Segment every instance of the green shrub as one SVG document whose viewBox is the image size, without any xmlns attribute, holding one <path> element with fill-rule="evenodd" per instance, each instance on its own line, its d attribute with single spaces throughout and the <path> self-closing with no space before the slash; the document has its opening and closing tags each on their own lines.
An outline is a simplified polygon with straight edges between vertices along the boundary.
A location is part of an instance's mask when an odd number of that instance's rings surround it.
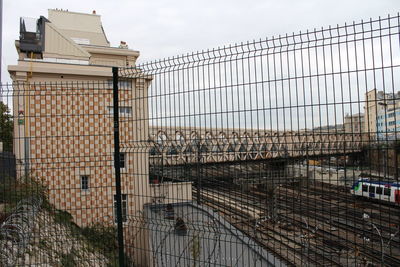
<svg viewBox="0 0 400 267">
<path fill-rule="evenodd" d="M 78 266 L 75 259 L 74 251 L 72 250 L 67 254 L 63 254 L 62 253 L 60 262 L 61 266 L 66 267 L 73 267 Z"/>
<path fill-rule="evenodd" d="M 54 220 L 56 223 L 70 226 L 70 225 L 73 221 L 73 217 L 72 216 L 69 212 L 62 210 L 56 210 L 53 212 L 54 218 Z"/>
<path fill-rule="evenodd" d="M 20 179 L 7 178 L 0 180 L 0 204 L 3 204 L 2 210 L 0 210 L 0 221 L 7 217 L 20 200 L 38 196 L 42 198 L 42 208 L 48 211 L 50 215 L 54 218 L 54 222 L 68 227 L 75 236 L 88 242 L 92 248 L 105 256 L 109 262 L 108 266 L 118 266 L 118 256 L 117 233 L 116 227 L 112 226 L 108 226 L 98 223 L 82 228 L 75 224 L 73 217 L 69 212 L 62 210 L 55 209 L 54 205 L 50 204 L 47 197 L 47 187 L 40 182 L 29 177 L 25 177 Z M 73 249 L 71 252 L 61 255 L 60 266 L 72 267 L 77 266 L 76 257 Z M 49 246 L 45 240 L 40 240 L 38 247 L 45 248 Z M 130 259 L 126 257 L 125 261 L 131 263 Z"/>
<path fill-rule="evenodd" d="M 102 252 L 106 254 L 112 254 L 116 252 L 118 248 L 117 247 L 117 232 L 115 227 L 111 226 L 105 226 L 99 223 L 96 223 L 92 225 L 81 229 L 82 233 L 93 246 L 98 249 Z"/>
</svg>

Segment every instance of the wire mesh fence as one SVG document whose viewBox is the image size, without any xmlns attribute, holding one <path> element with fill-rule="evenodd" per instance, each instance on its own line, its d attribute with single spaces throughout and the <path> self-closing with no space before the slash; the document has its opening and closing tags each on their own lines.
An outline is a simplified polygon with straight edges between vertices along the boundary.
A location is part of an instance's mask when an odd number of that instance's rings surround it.
<svg viewBox="0 0 400 267">
<path fill-rule="evenodd" d="M 21 250 L 14 261 L 23 264 L 55 264 L 59 262 L 72 262 L 78 265 L 94 265 L 121 264 L 137 266 L 337 266 L 400 265 L 400 191 L 398 161 L 398 133 L 400 122 L 400 94 L 398 89 L 400 73 L 400 19 L 398 15 L 222 47 L 143 64 L 133 68 L 114 69 L 114 80 L 29 83 L 2 86 L 2 128 L 11 127 L 12 137 L 2 131 L 3 150 L 15 155 L 15 168 L 10 168 L 7 176 L 0 172 L 2 189 L 1 212 L 4 223 L 18 210 L 17 202 L 35 195 L 43 199 L 37 221 L 26 234 L 5 235 L 5 240 L 26 242 L 28 234 L 30 248 Z M 54 252 L 54 262 L 45 261 L 45 252 L 32 252 L 32 244 Z M 61 242 L 66 246 L 52 245 Z"/>
<path fill-rule="evenodd" d="M 149 171 L 142 174 L 149 177 L 152 196 L 151 204 L 146 205 L 144 220 L 149 236 L 144 250 L 150 252 L 151 264 L 158 266 L 207 266 L 308 265 L 361 266 L 370 264 L 394 266 L 400 264 L 399 237 L 399 195 L 397 150 L 399 107 L 399 16 L 382 18 L 226 46 L 139 65 L 135 68 L 120 69 L 120 77 L 127 79 L 150 78 L 148 94 L 132 100 L 148 102 L 148 109 L 137 122 L 148 124 L 148 135 L 123 148 L 149 159 Z M 238 231 L 226 233 L 227 225 Z M 179 228 L 184 228 L 186 233 L 179 235 Z M 216 228 L 213 220 L 221 222 Z"/>
</svg>

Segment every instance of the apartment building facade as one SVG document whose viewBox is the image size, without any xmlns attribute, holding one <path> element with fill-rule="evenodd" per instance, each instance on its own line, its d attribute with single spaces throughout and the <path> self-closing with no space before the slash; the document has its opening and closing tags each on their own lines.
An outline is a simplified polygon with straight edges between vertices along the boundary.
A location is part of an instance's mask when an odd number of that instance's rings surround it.
<svg viewBox="0 0 400 267">
<path fill-rule="evenodd" d="M 40 180 L 47 186 L 49 201 L 58 209 L 65 210 L 72 214 L 77 225 L 84 226 L 104 221 L 110 223 L 115 221 L 115 190 L 113 112 L 112 77 L 112 66 L 123 67 L 133 67 L 139 55 L 138 51 L 129 49 L 123 41 L 119 47 L 111 47 L 104 32 L 99 15 L 71 12 L 60 10 L 49 10 L 48 18 L 31 19 L 21 18 L 20 31 L 20 39 L 15 42 L 18 55 L 18 64 L 8 66 L 8 70 L 13 81 L 13 113 L 18 115 L 14 125 L 14 152 L 16 156 L 18 177 L 21 179 L 27 176 Z M 152 77 L 128 77 L 120 82 L 119 104 L 121 144 L 133 143 L 138 140 L 147 140 L 148 132 L 147 89 Z M 134 153 L 133 149 L 121 149 L 121 173 L 123 212 L 124 222 L 141 212 L 144 204 L 149 202 L 148 159 L 145 144 L 140 149 L 145 153 Z"/>
<path fill-rule="evenodd" d="M 400 131 L 400 92 L 387 93 L 383 91 L 378 91 L 375 89 L 366 92 L 366 98 L 364 118 L 364 132 L 369 134 L 369 136 L 376 140 L 383 139 L 395 139 L 398 131 Z"/>
<path fill-rule="evenodd" d="M 377 117 L 377 138 L 385 140 L 395 140 L 399 138 L 400 132 L 400 101 L 396 99 L 395 100 L 389 101 L 384 105 L 382 109 L 378 110 Z"/>
</svg>

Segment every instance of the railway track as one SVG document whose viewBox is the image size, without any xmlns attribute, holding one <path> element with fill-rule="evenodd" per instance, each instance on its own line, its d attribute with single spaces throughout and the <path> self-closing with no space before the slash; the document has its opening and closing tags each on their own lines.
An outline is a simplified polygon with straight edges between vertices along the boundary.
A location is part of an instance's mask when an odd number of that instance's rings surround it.
<svg viewBox="0 0 400 267">
<path fill-rule="evenodd" d="M 377 231 L 375 231 L 371 225 L 365 226 L 366 222 L 362 220 L 361 212 L 354 216 L 354 214 L 348 214 L 347 211 L 351 210 L 346 205 L 346 203 L 341 203 L 337 211 L 332 210 L 338 204 L 329 202 L 331 206 L 326 205 L 326 201 L 319 201 L 318 199 L 306 198 L 308 192 L 303 192 L 304 196 L 301 198 L 301 202 L 297 203 L 293 203 L 293 212 L 306 216 L 323 224 L 327 220 L 329 220 L 331 226 L 346 231 L 341 235 L 337 235 L 336 238 L 339 238 L 345 242 L 361 248 L 363 254 L 369 258 L 373 259 L 375 262 L 380 263 L 382 255 L 381 248 L 371 248 L 369 241 L 360 240 L 358 237 L 368 237 L 368 240 L 374 240 L 380 244 L 381 237 L 386 245 L 390 241 L 395 247 L 400 248 L 400 244 L 399 240 L 393 240 L 391 236 L 380 236 Z M 392 266 L 400 266 L 399 254 L 395 257 L 385 254 L 385 264 Z M 391 233 L 395 233 L 397 226 L 393 227 L 387 227 L 377 222 L 375 222 L 381 230 L 385 230 Z M 320 208 L 323 207 L 330 213 L 318 211 L 316 207 Z M 285 190 L 285 194 L 290 197 L 287 190 Z M 340 210 L 345 211 L 345 213 L 341 213 Z M 325 203 L 319 206 L 318 203 Z M 346 239 L 342 237 L 346 235 Z"/>
<path fill-rule="evenodd" d="M 372 259 L 378 264 L 381 260 L 381 254 L 380 247 L 375 248 L 367 243 L 360 236 L 366 237 L 374 235 L 375 240 L 379 240 L 379 236 L 375 233 L 359 227 L 336 220 L 331 220 L 329 224 L 327 224 L 328 228 L 333 226 L 337 229 L 334 231 L 326 230 L 324 223 L 326 220 L 326 216 L 322 216 L 320 213 L 314 212 L 307 213 L 307 218 L 313 218 L 307 221 L 307 228 L 317 229 L 314 234 L 323 239 L 340 241 L 339 242 L 342 246 L 348 250 L 352 247 L 358 247 L 362 255 Z M 286 221 L 295 222 L 299 225 L 306 227 L 304 222 L 300 218 L 299 212 L 290 216 L 286 216 Z M 388 255 L 384 257 L 387 259 L 386 263 L 390 266 L 400 266 L 400 259 Z M 280 214 L 281 220 L 285 215 Z"/>
<path fill-rule="evenodd" d="M 400 221 L 400 208 L 398 205 L 394 205 L 390 203 L 371 203 L 366 199 L 358 199 L 346 192 L 341 193 L 333 191 L 327 191 L 315 193 L 315 189 L 310 193 L 311 189 L 304 189 L 308 192 L 302 192 L 303 196 L 302 203 L 308 202 L 307 206 L 315 205 L 313 210 L 323 207 L 332 214 L 340 219 L 351 222 L 358 225 L 360 230 L 365 222 L 366 221 L 362 220 L 364 214 L 368 214 L 370 217 L 370 223 L 374 223 L 376 225 L 384 232 L 391 234 L 398 233 Z M 400 247 L 400 240 L 396 239 L 391 241 Z M 392 238 L 383 236 L 384 240 L 388 242 Z M 292 189 L 285 189 L 285 194 L 289 194 Z M 375 232 L 376 238 L 379 235 Z M 294 194 L 292 190 L 292 195 Z M 333 203 L 332 201 L 337 201 Z"/>
<path fill-rule="evenodd" d="M 258 227 L 255 227 L 260 216 L 254 213 L 255 217 L 250 216 L 253 214 L 244 212 L 240 205 L 234 207 L 232 203 L 226 202 L 226 197 L 223 197 L 207 192 L 202 194 L 202 200 L 209 206 L 220 213 L 234 226 L 252 238 L 287 263 L 292 266 L 306 265 L 311 266 L 321 266 L 321 262 L 329 262 L 329 266 L 341 266 L 336 262 L 327 258 L 320 251 L 316 251 L 308 254 L 308 255 L 301 252 L 303 245 L 301 242 L 283 236 L 281 232 L 277 230 L 275 226 L 261 223 Z M 286 255 L 281 255 L 284 254 L 283 252 L 286 251 Z"/>
<path fill-rule="evenodd" d="M 301 197 L 300 203 L 305 205 L 304 211 L 320 209 L 321 213 L 325 208 L 325 213 L 329 212 L 332 215 L 346 221 L 349 220 L 356 224 L 360 224 L 360 219 L 362 219 L 364 213 L 368 213 L 373 215 L 372 222 L 377 225 L 383 230 L 387 232 L 395 233 L 400 223 L 399 216 L 389 214 L 398 213 L 398 209 L 391 209 L 388 216 L 385 211 L 380 212 L 379 207 L 369 207 L 366 209 L 362 209 L 359 207 L 362 200 L 353 199 L 346 202 L 336 199 L 335 196 L 330 197 L 327 193 L 323 198 L 318 195 L 311 195 L 305 192 L 300 193 Z M 291 189 L 285 188 L 284 193 L 288 198 L 294 197 L 297 194 Z M 378 218 L 373 214 L 380 214 Z M 296 202 L 292 204 L 298 206 Z M 303 207 L 295 207 L 300 209 Z M 399 247 L 400 243 L 398 243 Z"/>
<path fill-rule="evenodd" d="M 308 252 L 304 253 L 303 249 L 304 245 L 301 241 L 300 234 L 297 239 L 291 239 L 282 234 L 281 229 L 275 225 L 262 222 L 261 218 L 265 211 L 256 207 L 250 207 L 247 212 L 244 206 L 251 206 L 252 202 L 245 199 L 239 199 L 230 193 L 221 194 L 221 191 L 210 189 L 202 192 L 202 200 L 209 206 L 217 210 L 225 216 L 230 223 L 251 237 L 260 237 L 256 239 L 259 243 L 291 265 L 297 266 L 301 265 L 316 266 L 321 266 L 321 264 L 329 266 L 341 266 L 335 259 L 326 256 L 326 251 L 322 248 L 307 248 Z M 282 251 L 286 251 L 285 257 L 282 257 Z M 259 220 L 258 227 L 252 227 L 257 224 L 257 220 Z M 226 198 L 234 198 L 229 201 Z M 247 195 L 241 194 L 242 197 Z"/>
<path fill-rule="evenodd" d="M 353 253 L 355 263 L 366 262 L 381 264 L 382 252 L 381 248 L 377 245 L 381 239 L 380 235 L 370 226 L 365 227 L 365 222 L 361 219 L 364 210 L 359 212 L 354 212 L 354 206 L 361 206 L 363 201 L 354 199 L 346 190 L 329 186 L 319 185 L 303 188 L 303 192 L 296 192 L 295 188 L 277 188 L 279 220 L 281 225 L 291 225 L 293 232 L 284 231 L 275 224 L 260 220 L 267 214 L 266 193 L 259 190 L 252 190 L 245 192 L 227 187 L 209 188 L 202 190 L 202 198 L 205 203 L 218 211 L 228 218 L 237 218 L 228 221 L 277 255 L 283 256 L 284 260 L 293 265 L 301 266 L 312 265 L 342 266 L 347 264 L 340 261 L 340 256 Z M 371 221 L 375 223 L 383 233 L 394 233 L 398 227 L 399 215 L 388 215 L 384 212 L 400 208 L 389 205 L 384 205 L 373 203 L 367 207 L 371 214 L 381 214 L 379 208 L 385 207 L 382 215 L 378 217 L 372 216 Z M 400 255 L 384 253 L 384 264 L 388 266 L 400 266 Z M 381 237 L 386 245 L 389 241 L 394 249 L 400 251 L 400 245 L 399 238 L 393 238 L 389 235 Z M 259 219 L 256 232 L 252 226 L 256 224 Z"/>
</svg>

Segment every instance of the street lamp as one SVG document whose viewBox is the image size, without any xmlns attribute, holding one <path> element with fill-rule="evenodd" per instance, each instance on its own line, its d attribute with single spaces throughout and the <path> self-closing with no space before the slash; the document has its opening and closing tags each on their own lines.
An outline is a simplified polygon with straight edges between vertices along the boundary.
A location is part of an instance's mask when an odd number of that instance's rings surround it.
<svg viewBox="0 0 400 267">
<path fill-rule="evenodd" d="M 362 218 L 374 228 L 377 232 L 381 240 L 381 263 L 383 267 L 384 265 L 384 243 L 383 238 L 380 231 L 375 224 L 370 221 L 369 222 L 370 217 L 367 213 L 363 213 L 363 214 Z M 388 243 L 389 246 L 391 239 Z"/>
</svg>

